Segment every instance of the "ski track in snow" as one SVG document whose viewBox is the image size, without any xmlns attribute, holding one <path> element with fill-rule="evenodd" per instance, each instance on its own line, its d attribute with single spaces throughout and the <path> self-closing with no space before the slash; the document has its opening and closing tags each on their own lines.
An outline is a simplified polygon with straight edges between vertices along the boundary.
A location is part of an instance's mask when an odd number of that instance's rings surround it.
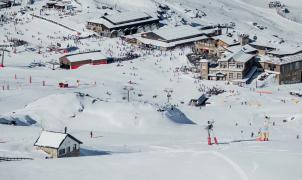
<svg viewBox="0 0 302 180">
<path fill-rule="evenodd" d="M 211 153 L 216 156 L 221 158 L 226 161 L 229 165 L 231 165 L 241 178 L 241 180 L 251 180 L 248 177 L 248 176 L 242 168 L 236 163 L 231 159 L 225 155 L 224 155 L 221 153 L 216 151 L 212 151 Z"/>
</svg>

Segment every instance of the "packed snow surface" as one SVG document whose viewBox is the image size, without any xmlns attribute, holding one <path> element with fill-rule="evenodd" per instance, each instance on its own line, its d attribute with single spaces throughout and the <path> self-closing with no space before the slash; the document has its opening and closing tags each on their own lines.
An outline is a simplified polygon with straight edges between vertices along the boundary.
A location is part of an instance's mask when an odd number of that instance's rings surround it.
<svg viewBox="0 0 302 180">
<path fill-rule="evenodd" d="M 86 38 L 94 33 L 85 29 L 86 21 L 122 11 L 138 11 L 150 14 L 156 13 L 158 3 L 169 6 L 171 15 L 165 23 L 171 26 L 180 25 L 182 21 L 204 25 L 213 25 L 235 22 L 237 33 L 247 33 L 272 46 L 280 46 L 279 42 L 282 38 L 288 45 L 284 49 L 298 48 L 301 44 L 302 25 L 299 21 L 302 6 L 299 0 L 282 0 L 293 12 L 292 16 L 297 16 L 296 20 L 279 16 L 275 9 L 268 9 L 269 0 L 114 0 L 81 0 L 73 1 L 78 11 L 73 15 L 64 14 L 54 10 L 38 11 L 46 1 L 41 0 L 30 6 L 33 10 L 16 16 L 21 22 L 2 23 L 0 27 L 0 44 L 7 44 L 8 38 L 18 38 L 30 43 L 26 46 L 6 49 L 11 52 L 5 52 L 4 68 L 0 68 L 0 157 L 14 157 L 31 158 L 35 160 L 13 161 L 0 161 L 0 179 L 22 180 L 42 179 L 46 180 L 61 179 L 69 180 L 80 179 L 124 179 L 139 180 L 148 179 L 165 180 L 169 179 L 184 180 L 206 179 L 211 180 L 229 179 L 234 180 L 284 179 L 297 180 L 302 179 L 302 140 L 302 97 L 289 95 L 291 91 L 301 91 L 301 84 L 277 86 L 274 74 L 261 81 L 256 79 L 249 84 L 241 87 L 218 81 L 196 80 L 197 74 L 180 71 L 181 67 L 190 66 L 185 55 L 190 52 L 191 48 L 179 48 L 172 51 L 152 51 L 140 49 L 117 38 Z M 99 50 L 105 57 L 123 57 L 130 52 L 140 54 L 139 58 L 123 62 L 97 66 L 86 65 L 74 70 L 53 69 L 52 62 L 58 62 L 58 58 L 66 54 L 48 50 L 58 43 L 63 48 L 75 46 L 79 48 L 75 53 Z M 43 130 L 63 132 L 65 127 L 71 135 L 83 142 L 80 157 L 53 159 L 45 159 L 48 155 L 33 146 Z M 222 88 L 226 93 L 210 96 L 205 107 L 188 106 L 190 101 L 201 96 L 207 88 Z M 219 144 L 210 146 L 206 142 L 208 133 L 206 129 L 208 121 L 214 122 L 213 136 L 217 137 Z M 267 129 L 269 123 L 269 142 L 256 141 L 258 134 Z M 21 8 L 17 6 L 9 9 L 0 10 L 0 13 L 12 15 Z M 56 145 L 58 137 L 52 139 L 47 137 L 44 143 Z M 196 11 L 206 13 L 202 18 L 193 18 Z M 67 83 L 69 88 L 58 88 L 59 83 Z M 252 24 L 256 23 L 265 28 L 261 30 Z M 82 38 L 79 42 L 75 40 L 77 35 Z M 26 6 L 27 1 L 23 0 L 21 6 Z M 43 18 L 33 17 L 32 13 Z M 104 5 L 112 8 L 102 9 Z M 89 132 L 93 133 L 92 139 Z"/>
</svg>

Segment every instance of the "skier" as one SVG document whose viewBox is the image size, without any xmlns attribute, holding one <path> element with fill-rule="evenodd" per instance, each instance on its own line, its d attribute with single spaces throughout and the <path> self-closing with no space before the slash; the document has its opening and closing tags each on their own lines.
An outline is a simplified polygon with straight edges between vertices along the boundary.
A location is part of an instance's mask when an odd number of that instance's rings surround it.
<svg viewBox="0 0 302 180">
<path fill-rule="evenodd" d="M 258 135 L 262 134 L 261 133 L 261 127 L 258 132 Z"/>
<path fill-rule="evenodd" d="M 254 136 L 254 133 L 252 131 L 251 133 L 251 138 L 255 137 Z"/>
<path fill-rule="evenodd" d="M 67 132 L 67 127 L 65 126 L 64 131 L 65 135 Z"/>
<path fill-rule="evenodd" d="M 94 132 L 90 131 L 90 137 L 93 138 L 93 133 Z"/>
<path fill-rule="evenodd" d="M 214 121 L 210 122 L 209 120 L 208 123 L 208 124 L 206 128 L 208 133 L 208 145 L 212 145 L 211 138 L 211 130 L 213 134 L 213 125 Z M 216 137 L 215 136 L 214 134 L 214 143 L 217 144 L 218 144 L 218 141 Z"/>
</svg>

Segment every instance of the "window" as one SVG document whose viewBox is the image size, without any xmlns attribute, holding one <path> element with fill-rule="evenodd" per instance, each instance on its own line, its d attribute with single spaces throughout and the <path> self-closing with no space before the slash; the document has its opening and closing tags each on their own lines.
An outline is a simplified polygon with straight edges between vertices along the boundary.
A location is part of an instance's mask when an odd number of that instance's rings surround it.
<svg viewBox="0 0 302 180">
<path fill-rule="evenodd" d="M 60 149 L 59 151 L 59 155 L 61 155 L 65 154 L 65 149 Z"/>
<path fill-rule="evenodd" d="M 243 67 L 243 64 L 237 64 L 237 68 L 240 69 L 244 68 Z"/>
<path fill-rule="evenodd" d="M 233 79 L 233 73 L 229 73 L 229 79 Z"/>
<path fill-rule="evenodd" d="M 229 64 L 229 66 L 235 67 L 235 61 L 232 57 L 232 59 L 230 59 Z"/>
<path fill-rule="evenodd" d="M 275 71 L 276 65 L 272 64 L 267 65 L 269 66 L 269 70 L 271 71 Z"/>
<path fill-rule="evenodd" d="M 242 74 L 240 73 L 237 74 L 237 79 L 242 79 Z"/>
<path fill-rule="evenodd" d="M 77 145 L 75 144 L 74 143 L 73 150 L 76 150 L 77 149 Z"/>
<path fill-rule="evenodd" d="M 300 62 L 296 62 L 295 65 L 295 70 L 299 70 L 300 68 Z"/>
<path fill-rule="evenodd" d="M 70 151 L 70 147 L 65 148 L 68 150 L 66 150 L 68 154 Z"/>
<path fill-rule="evenodd" d="M 227 65 L 225 63 L 221 63 L 220 66 L 220 68 L 227 68 Z"/>
</svg>

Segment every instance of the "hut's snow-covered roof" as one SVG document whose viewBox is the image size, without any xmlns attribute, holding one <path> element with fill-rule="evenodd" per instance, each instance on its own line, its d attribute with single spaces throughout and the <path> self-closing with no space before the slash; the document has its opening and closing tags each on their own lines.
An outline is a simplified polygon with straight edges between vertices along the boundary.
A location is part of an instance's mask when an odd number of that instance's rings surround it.
<svg viewBox="0 0 302 180">
<path fill-rule="evenodd" d="M 62 142 L 66 138 L 67 134 L 54 132 L 46 131 L 42 131 L 42 132 L 38 140 L 36 141 L 35 146 L 41 146 L 46 147 L 59 148 L 59 147 Z"/>
<path fill-rule="evenodd" d="M 72 136 L 68 134 L 64 133 L 56 132 L 46 131 L 42 131 L 41 135 L 40 136 L 37 140 L 34 145 L 37 146 L 46 147 L 55 148 L 59 148 L 61 144 L 65 139 L 68 136 L 75 140 L 76 141 L 81 144 L 82 142 L 78 140 Z"/>
<path fill-rule="evenodd" d="M 87 60 L 93 60 L 91 61 L 98 60 L 107 59 L 107 58 L 103 53 L 99 52 L 92 52 L 90 53 L 74 54 L 69 55 L 68 54 L 66 58 L 71 62 L 75 62 Z"/>
</svg>

